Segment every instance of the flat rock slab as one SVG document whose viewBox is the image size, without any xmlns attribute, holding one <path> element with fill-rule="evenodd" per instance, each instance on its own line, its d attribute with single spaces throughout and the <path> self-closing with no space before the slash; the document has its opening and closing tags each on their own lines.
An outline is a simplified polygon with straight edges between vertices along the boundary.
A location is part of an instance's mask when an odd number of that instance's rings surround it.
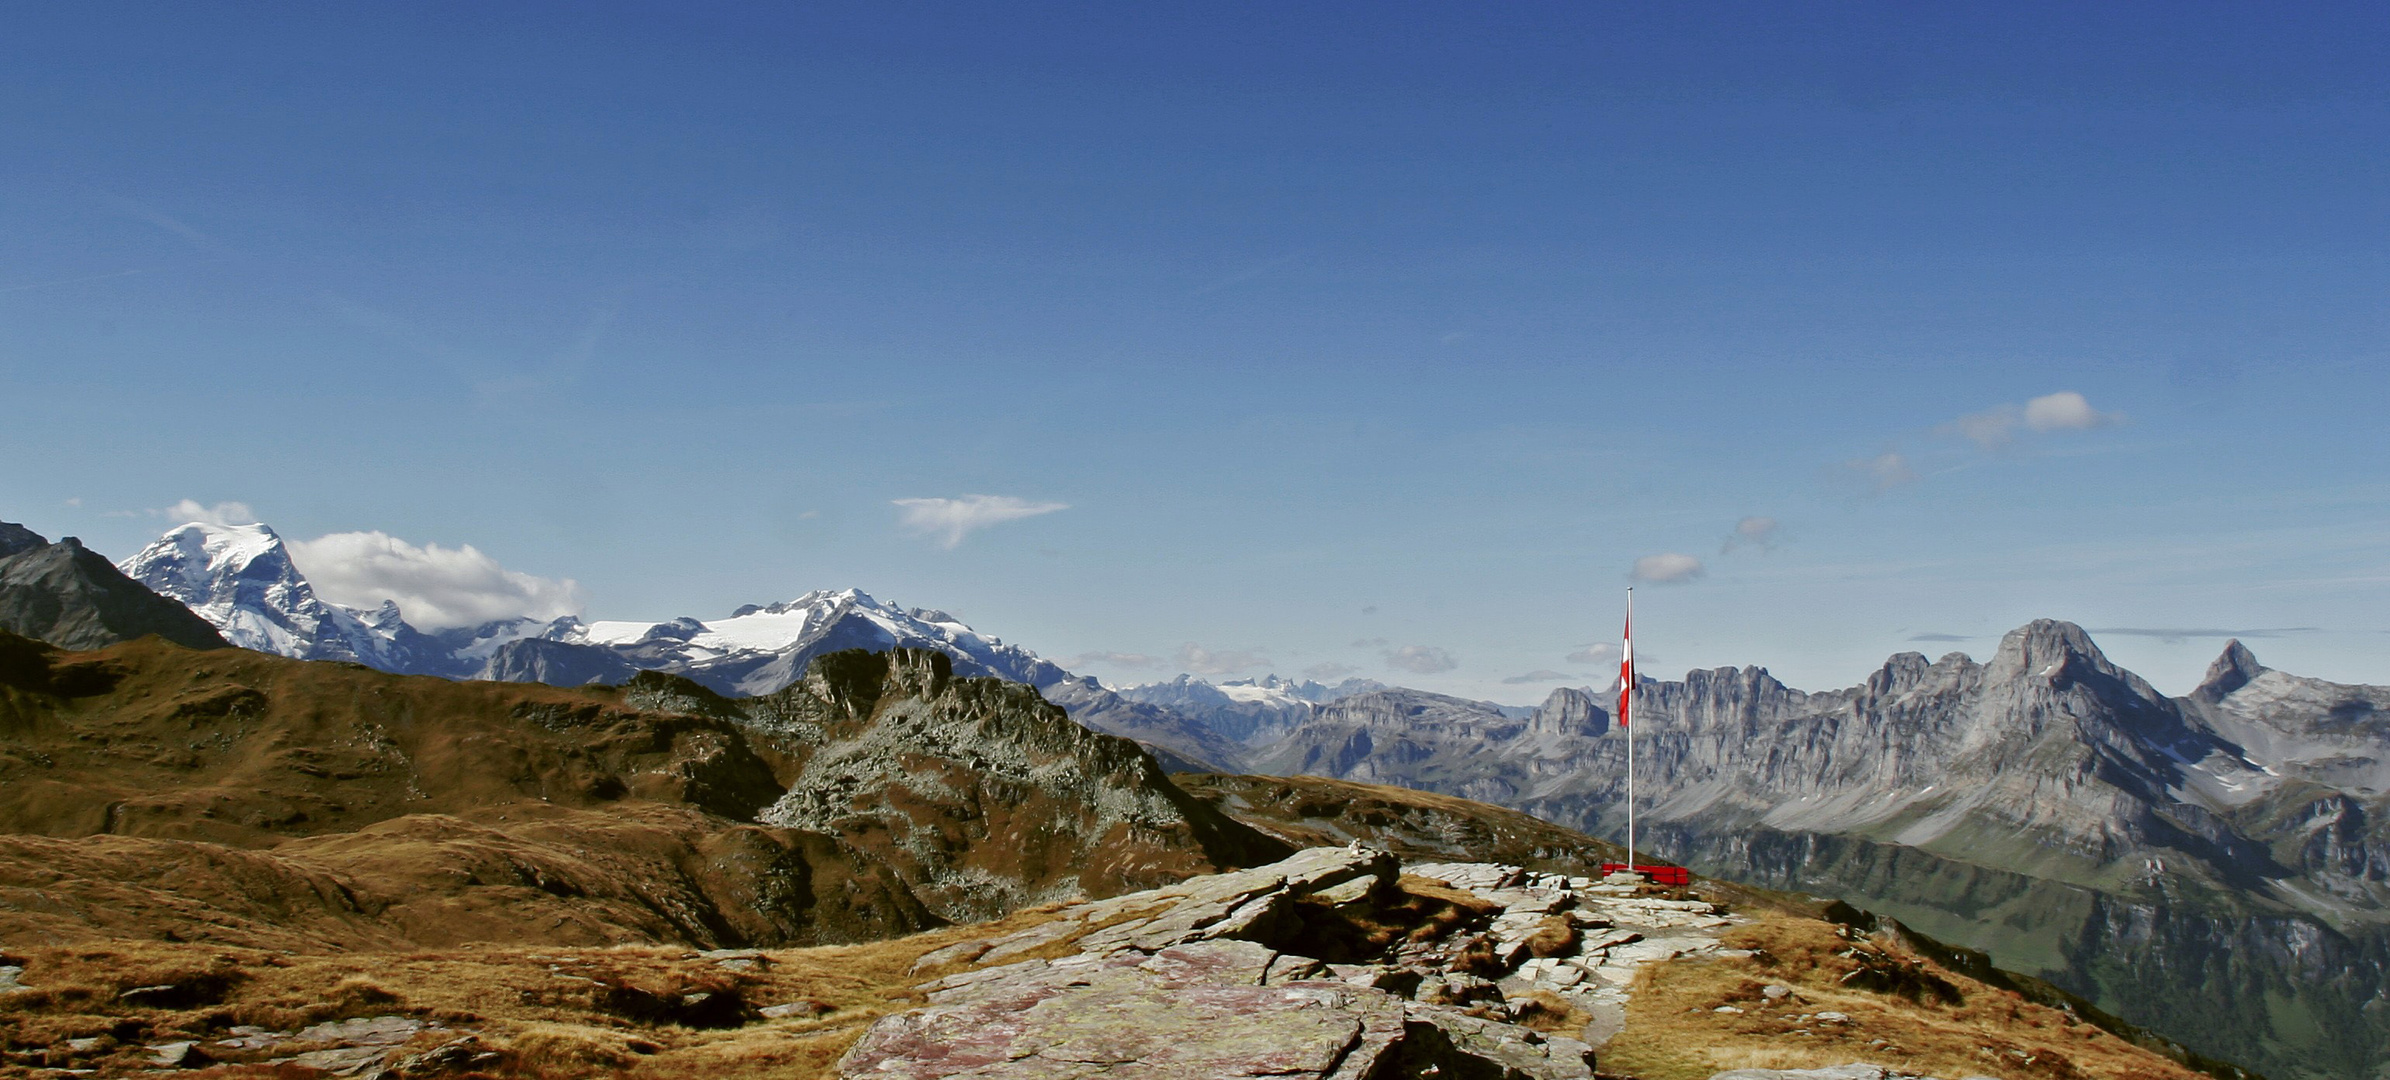
<svg viewBox="0 0 2390 1080">
<path fill-rule="evenodd" d="M 1709 1080 L 1931 1080 L 1926 1077 L 1878 1065 L 1863 1063 L 1851 1063 L 1842 1065 L 1815 1069 L 1782 1070 L 1772 1069 L 1738 1069 L 1715 1073 Z M 1970 1077 L 1965 1080 L 1988 1080 L 1982 1077 Z"/>
<path fill-rule="evenodd" d="M 1174 986 L 1131 969 L 1104 969 L 1083 985 L 1050 985 L 994 1001 L 936 1006 L 876 1022 L 840 1064 L 840 1076 L 922 1080 L 967 1075 L 975 1078 L 1172 1077 L 1199 1078 L 1368 1076 L 1379 1063 L 1347 1060 L 1374 1041 L 1381 1057 L 1402 1029 L 1403 1006 L 1388 994 L 1347 986 L 1301 985 Z M 1381 1039 L 1364 1039 L 1373 1027 Z"/>
<path fill-rule="evenodd" d="M 1027 929 L 998 940 L 975 959 L 982 963 L 1000 963 L 1067 937 L 1082 930 L 1081 925 L 1074 920 L 1062 919 Z"/>
<path fill-rule="evenodd" d="M 427 1028 L 425 1021 L 403 1016 L 383 1016 L 322 1023 L 302 1029 L 295 1036 L 299 1042 L 333 1042 L 354 1046 L 388 1046 L 406 1042 Z"/>
<path fill-rule="evenodd" d="M 286 1059 L 289 1063 L 310 1069 L 322 1070 L 336 1076 L 353 1076 L 378 1067 L 397 1053 L 396 1047 L 387 1046 L 354 1046 L 309 1052 Z"/>
</svg>

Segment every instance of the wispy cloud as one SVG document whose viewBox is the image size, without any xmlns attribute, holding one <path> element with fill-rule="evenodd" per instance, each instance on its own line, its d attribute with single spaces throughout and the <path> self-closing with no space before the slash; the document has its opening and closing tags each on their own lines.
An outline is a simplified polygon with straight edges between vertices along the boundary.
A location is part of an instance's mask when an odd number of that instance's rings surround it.
<svg viewBox="0 0 2390 1080">
<path fill-rule="evenodd" d="M 2037 432 L 2065 430 L 2086 430 L 2120 424 L 2126 419 L 2121 412 L 2102 412 L 2093 408 L 2081 393 L 2071 391 L 2063 391 L 2031 399 L 2024 407 L 2023 416 L 2027 426 Z"/>
<path fill-rule="evenodd" d="M 1355 674 L 1359 669 L 1352 665 L 1334 662 L 1325 662 L 1304 668 L 1301 673 L 1307 678 L 1323 682 L 1334 682 Z"/>
<path fill-rule="evenodd" d="M 288 545 L 292 561 L 323 599 L 346 606 L 371 609 L 388 600 L 396 601 L 409 623 L 423 629 L 442 629 L 518 617 L 546 619 L 577 613 L 582 609 L 581 588 L 571 579 L 551 579 L 508 569 L 471 545 L 448 549 L 435 543 L 419 546 L 379 531 L 337 533 Z"/>
<path fill-rule="evenodd" d="M 1906 639 L 1910 642 L 1921 643 L 1951 643 L 1978 640 L 1975 636 L 1930 632 L 1913 635 Z"/>
<path fill-rule="evenodd" d="M 1600 669 L 1614 667 L 1620 664 L 1624 652 L 1618 643 L 1603 642 L 1588 645 L 1576 651 L 1568 653 L 1565 659 L 1574 664 L 1590 666 Z"/>
<path fill-rule="evenodd" d="M 2123 413 L 2098 411 L 2079 391 L 2060 391 L 2031 399 L 2022 405 L 2004 404 L 1960 417 L 1937 427 L 1935 433 L 1963 438 L 1986 451 L 1999 450 L 2013 444 L 2022 433 L 2087 430 L 2123 423 Z"/>
<path fill-rule="evenodd" d="M 1068 509 L 1068 504 L 1056 502 L 1031 502 L 1012 496 L 973 494 L 955 498 L 911 498 L 892 500 L 900 510 L 900 523 L 915 534 L 938 537 L 942 547 L 953 550 L 970 533 L 998 524 Z"/>
<path fill-rule="evenodd" d="M 1389 666 L 1406 671 L 1421 674 L 1433 674 L 1453 670 L 1459 666 L 1457 659 L 1448 651 L 1439 647 L 1423 645 L 1408 645 L 1385 650 L 1382 655 Z"/>
<path fill-rule="evenodd" d="M 1905 455 L 1897 451 L 1889 450 L 1873 457 L 1844 461 L 1840 467 L 1845 473 L 1858 476 L 1867 482 L 1872 493 L 1878 494 L 1918 481 L 1918 473 Z"/>
<path fill-rule="evenodd" d="M 1752 547 L 1765 551 L 1773 548 L 1779 527 L 1777 520 L 1771 517 L 1754 515 L 1742 518 L 1723 542 L 1719 553 L 1728 554 L 1742 547 Z"/>
<path fill-rule="evenodd" d="M 1192 674 L 1205 675 L 1231 674 L 1269 666 L 1270 659 L 1259 650 L 1213 650 L 1192 642 L 1182 644 L 1175 656 L 1175 661 L 1180 668 Z"/>
<path fill-rule="evenodd" d="M 260 520 L 248 504 L 237 501 L 224 501 L 207 506 L 187 497 L 168 507 L 149 510 L 147 514 L 181 523 L 200 523 L 219 526 L 255 524 Z"/>
<path fill-rule="evenodd" d="M 1535 683 L 1563 681 L 1571 677 L 1566 674 L 1546 669 L 1533 671 L 1500 679 L 1501 683 L 1508 685 L 1518 685 Z"/>
<path fill-rule="evenodd" d="M 1630 576 L 1633 580 L 1658 584 L 1679 584 L 1691 581 L 1704 575 L 1706 569 L 1699 558 L 1683 553 L 1662 553 L 1641 557 L 1635 561 Z"/>
<path fill-rule="evenodd" d="M 1101 665 L 1122 668 L 1144 669 L 1157 667 L 1164 663 L 1163 658 L 1139 653 L 1113 652 L 1087 652 L 1064 658 L 1058 662 L 1065 668 L 1074 670 L 1084 667 Z"/>
<path fill-rule="evenodd" d="M 2153 638 L 2169 643 L 2181 643 L 2193 638 L 2210 639 L 2238 638 L 2253 639 L 2273 638 L 2287 635 L 2322 632 L 2320 627 L 2282 627 L 2237 629 L 2213 628 L 2087 628 L 2086 632 L 2096 635 L 2106 635 Z"/>
</svg>

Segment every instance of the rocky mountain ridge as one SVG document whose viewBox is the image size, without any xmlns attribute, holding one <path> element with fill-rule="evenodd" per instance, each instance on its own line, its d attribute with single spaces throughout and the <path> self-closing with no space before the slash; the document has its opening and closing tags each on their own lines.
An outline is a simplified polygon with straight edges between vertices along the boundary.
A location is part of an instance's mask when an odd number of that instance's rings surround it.
<svg viewBox="0 0 2390 1080">
<path fill-rule="evenodd" d="M 1857 688 L 1813 693 L 1788 688 L 1759 668 L 1696 670 L 1679 681 L 1643 680 L 1636 689 L 1640 822 L 1653 852 L 1734 879 L 1849 896 L 2048 976 L 2155 1027 L 2198 1034 L 2206 1049 L 2287 1076 L 2362 1076 L 2390 1057 L 2390 1027 L 2366 1006 L 2385 990 L 2386 903 L 2380 717 L 2390 692 L 2272 673 L 2235 642 L 2193 694 L 2172 700 L 2106 658 L 2079 626 L 2042 620 L 2010 633 L 1990 660 L 1898 654 Z M 1421 788 L 1501 804 L 1607 837 L 1622 832 L 1624 740 L 1590 698 L 1554 700 L 1529 723 L 1457 699 L 1393 690 L 1339 701 L 1243 762 L 1257 772 L 1296 772 Z M 2280 1002 L 2269 1011 L 2234 1010 L 2179 992 L 2185 969 L 2205 972 L 2240 999 Z"/>
<path fill-rule="evenodd" d="M 71 536 L 54 543 L 22 526 L 0 521 L 0 630 L 73 648 L 97 648 L 154 633 L 191 648 L 221 648 L 227 644 L 210 625 L 176 602 L 158 597 Z"/>
<path fill-rule="evenodd" d="M 767 695 L 797 682 L 813 658 L 843 650 L 929 649 L 946 655 L 964 677 L 995 677 L 1040 688 L 1089 728 L 1132 738 L 1163 756 L 1170 769 L 1215 770 L 1238 756 L 1238 743 L 1194 715 L 1127 697 L 994 636 L 982 634 L 945 611 L 901 607 L 857 590 L 818 590 L 772 605 L 746 605 L 715 621 L 684 617 L 660 623 L 511 619 L 433 632 L 416 630 L 392 601 L 368 612 L 323 601 L 291 559 L 286 543 L 266 525 L 223 525 L 193 522 L 177 527 L 121 564 L 126 575 L 184 604 L 235 645 L 281 656 L 352 661 L 393 673 L 571 686 L 623 684 L 646 670 L 678 674 L 727 696 Z M 1370 683 L 1352 679 L 1336 688 L 1271 680 L 1229 684 L 1232 693 L 1279 702 L 1287 716 L 1308 715 L 1308 693 L 1321 701 Z"/>
</svg>

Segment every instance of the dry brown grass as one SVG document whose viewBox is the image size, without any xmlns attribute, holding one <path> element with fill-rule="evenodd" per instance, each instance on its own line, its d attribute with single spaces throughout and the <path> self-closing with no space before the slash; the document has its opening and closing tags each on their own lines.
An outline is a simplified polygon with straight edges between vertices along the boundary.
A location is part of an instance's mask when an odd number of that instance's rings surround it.
<svg viewBox="0 0 2390 1080">
<path fill-rule="evenodd" d="M 2057 1010 L 1935 966 L 1892 943 L 1856 934 L 1834 924 L 1767 911 L 1722 936 L 1729 947 L 1754 950 L 1749 958 L 1685 959 L 1646 967 L 1630 1003 L 1626 1028 L 1602 1052 L 1602 1070 L 1653 1080 L 1697 1080 L 1730 1068 L 1814 1068 L 1863 1060 L 1941 1077 L 1985 1076 L 2016 1080 L 2207 1080 L 2201 1075 Z M 1779 1003 L 1764 997 L 1769 984 L 1782 984 L 1794 992 Z M 1846 1013 L 1848 1023 L 1819 1022 L 1816 1013 Z M 1715 1012 L 1730 1005 L 1741 1013 Z"/>
<path fill-rule="evenodd" d="M 734 973 L 685 948 L 660 946 L 576 948 L 489 946 L 410 952 L 299 955 L 178 943 L 118 942 L 12 951 L 9 963 L 23 963 L 29 992 L 12 995 L 0 1017 L 0 1044 L 12 1052 L 0 1075 L 32 1075 L 26 1052 L 75 1038 L 102 1037 L 111 1052 L 75 1063 L 113 1074 L 140 1070 L 148 1044 L 195 1038 L 223 1064 L 191 1075 L 264 1078 L 278 1072 L 253 1060 L 313 1048 L 296 1044 L 248 1055 L 208 1045 L 244 1023 L 286 1032 L 327 1020 L 395 1014 L 439 1022 L 448 1029 L 417 1036 L 418 1050 L 471 1031 L 506 1058 L 491 1074 L 556 1080 L 603 1075 L 718 1080 L 822 1077 L 872 1020 L 922 1003 L 911 967 L 925 953 L 963 940 L 1012 933 L 1053 919 L 1054 905 L 984 924 L 859 945 L 764 951 L 767 967 Z M 644 1013 L 637 1004 L 700 992 L 734 994 L 748 1010 L 738 1025 L 711 1030 Z M 167 984 L 192 986 L 192 993 L 155 1008 L 119 1001 L 124 989 Z M 817 1002 L 825 1011 L 807 1019 L 760 1020 L 753 1008 L 799 1001 Z"/>
</svg>

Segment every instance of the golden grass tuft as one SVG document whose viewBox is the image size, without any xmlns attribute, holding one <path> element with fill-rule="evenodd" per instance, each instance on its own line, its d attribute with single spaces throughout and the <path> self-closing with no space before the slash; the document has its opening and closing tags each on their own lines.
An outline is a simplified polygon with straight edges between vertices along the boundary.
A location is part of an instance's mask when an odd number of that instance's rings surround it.
<svg viewBox="0 0 2390 1080">
<path fill-rule="evenodd" d="M 1752 957 L 1684 959 L 1645 967 L 1630 1001 L 1626 1028 L 1600 1053 L 1603 1071 L 1651 1080 L 1704 1080 L 1715 1072 L 1736 1068 L 1800 1069 L 1865 1061 L 1937 1076 L 1985 1076 L 2008 1080 L 2208 1080 L 2203 1075 L 2049 1007 L 1941 968 L 1889 941 L 1786 913 L 1768 912 L 1721 935 L 1728 947 L 1753 950 Z M 1764 996 L 1768 985 L 1785 985 L 1792 993 L 1778 1002 Z M 1914 984 L 1874 974 L 1909 972 L 1930 981 Z M 1849 1022 L 1820 1021 L 1823 1012 L 1843 1012 Z M 1935 981 L 1951 988 L 1949 999 L 1929 989 Z"/>
<path fill-rule="evenodd" d="M 397 1014 L 444 1025 L 420 1035 L 408 1051 L 424 1050 L 470 1031 L 508 1059 L 493 1075 L 565 1080 L 602 1076 L 723 1080 L 824 1077 L 871 1021 L 924 1001 L 914 986 L 934 974 L 909 971 L 922 954 L 960 941 L 1000 936 L 1052 921 L 1056 904 L 988 923 L 857 945 L 763 950 L 766 963 L 751 972 L 733 972 L 685 947 L 645 945 L 596 947 L 475 946 L 402 952 L 293 954 L 182 943 L 126 941 L 10 950 L 32 991 L 11 995 L 0 1013 L 0 1045 L 13 1063 L 72 1038 L 102 1037 L 116 1049 L 75 1062 L 111 1074 L 142 1069 L 148 1043 L 194 1038 L 222 1063 L 198 1076 L 267 1077 L 279 1074 L 261 1061 L 316 1046 L 291 1044 L 266 1053 L 223 1051 L 208 1045 L 239 1024 L 290 1032 L 327 1020 Z M 705 1029 L 624 1007 L 625 992 L 670 1002 L 694 993 L 733 994 L 747 1008 L 809 1000 L 825 1007 L 817 1016 L 773 1020 L 752 1017 L 736 1027 Z M 136 1005 L 116 998 L 124 987 L 227 975 L 219 1000 L 174 1007 Z"/>
</svg>

